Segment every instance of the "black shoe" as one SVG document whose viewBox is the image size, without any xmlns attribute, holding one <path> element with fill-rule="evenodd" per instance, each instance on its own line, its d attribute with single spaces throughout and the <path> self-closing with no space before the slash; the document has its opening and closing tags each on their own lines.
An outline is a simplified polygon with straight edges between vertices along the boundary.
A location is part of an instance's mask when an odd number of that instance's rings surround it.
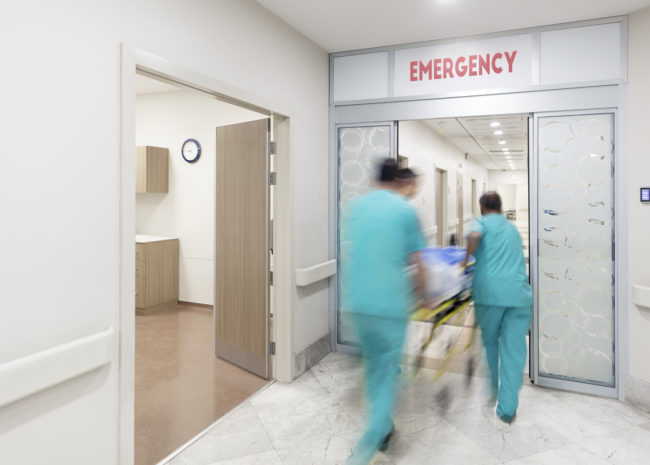
<svg viewBox="0 0 650 465">
<path fill-rule="evenodd" d="M 391 431 L 387 434 L 379 448 L 379 451 L 384 452 L 388 449 L 389 443 L 391 439 L 395 432 L 394 424 L 391 428 Z"/>
</svg>

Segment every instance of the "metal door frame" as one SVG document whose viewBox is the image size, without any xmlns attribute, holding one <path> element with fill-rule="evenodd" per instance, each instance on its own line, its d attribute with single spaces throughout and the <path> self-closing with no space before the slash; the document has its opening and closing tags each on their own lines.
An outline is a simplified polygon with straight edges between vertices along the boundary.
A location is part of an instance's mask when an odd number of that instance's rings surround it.
<svg viewBox="0 0 650 465">
<path fill-rule="evenodd" d="M 615 112 L 614 138 L 619 141 L 615 156 L 614 190 L 615 200 L 614 207 L 617 212 L 616 238 L 624 237 L 622 228 L 627 222 L 626 191 L 622 188 L 623 162 L 622 132 L 625 125 L 620 121 L 624 116 L 624 98 L 626 91 L 626 83 L 619 81 L 588 86 L 531 90 L 503 93 L 487 93 L 478 95 L 368 103 L 337 105 L 331 102 L 330 116 L 331 190 L 331 234 L 330 253 L 338 258 L 338 128 L 379 125 L 406 120 L 417 120 L 456 117 L 520 114 L 534 114 L 558 112 L 565 114 L 572 111 L 578 114 Z M 627 336 L 627 287 L 628 276 L 624 254 L 627 248 L 624 243 L 615 250 L 616 301 L 615 330 L 615 387 L 605 389 L 598 385 L 596 390 L 591 385 L 576 383 L 581 386 L 551 382 L 550 387 L 613 397 L 624 398 L 624 383 L 626 372 L 627 348 L 620 344 Z M 330 308 L 332 325 L 332 347 L 339 351 L 349 352 L 355 350 L 350 346 L 338 343 L 338 275 L 331 286 Z M 537 230 L 534 220 L 529 213 L 531 257 L 536 253 Z M 537 183 L 529 185 L 529 198 L 536 201 Z M 537 142 L 536 134 L 533 130 L 529 135 L 529 144 Z"/>
<path fill-rule="evenodd" d="M 616 246 L 617 232 L 619 222 L 616 210 L 618 196 L 616 179 L 618 175 L 617 163 L 619 158 L 618 141 L 618 110 L 614 107 L 589 110 L 577 110 L 554 112 L 536 112 L 531 119 L 532 132 L 529 138 L 529 191 L 536 195 L 530 195 L 529 214 L 530 232 L 532 237 L 533 230 L 535 240 L 530 240 L 530 267 L 531 285 L 533 289 L 534 301 L 533 321 L 531 331 L 531 379 L 533 383 L 541 386 L 609 397 L 618 397 L 621 379 L 620 374 L 619 335 L 620 331 L 619 276 L 619 250 Z M 612 253 L 614 280 L 612 289 L 613 295 L 613 340 L 614 386 L 612 387 L 541 375 L 539 371 L 539 324 L 538 247 L 539 167 L 539 118 L 562 116 L 605 115 L 613 115 L 613 126 L 612 130 L 613 138 L 612 171 L 611 179 L 612 185 L 612 208 L 613 212 L 612 227 Z"/>
</svg>

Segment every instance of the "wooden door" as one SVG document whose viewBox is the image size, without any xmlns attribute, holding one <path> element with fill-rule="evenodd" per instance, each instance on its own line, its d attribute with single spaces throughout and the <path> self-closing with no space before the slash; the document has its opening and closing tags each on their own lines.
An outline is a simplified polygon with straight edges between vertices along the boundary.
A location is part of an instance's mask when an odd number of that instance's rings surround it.
<svg viewBox="0 0 650 465">
<path fill-rule="evenodd" d="M 215 352 L 217 356 L 264 378 L 268 378 L 268 296 L 269 258 L 268 239 L 269 185 L 268 158 L 269 120 L 264 119 L 250 122 L 218 127 L 216 133 L 216 222 L 215 269 Z"/>
</svg>

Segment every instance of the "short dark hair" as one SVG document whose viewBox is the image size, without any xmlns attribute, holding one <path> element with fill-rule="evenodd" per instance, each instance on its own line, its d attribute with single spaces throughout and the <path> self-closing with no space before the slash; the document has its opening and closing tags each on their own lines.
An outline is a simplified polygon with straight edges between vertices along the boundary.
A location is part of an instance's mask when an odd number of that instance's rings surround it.
<svg viewBox="0 0 650 465">
<path fill-rule="evenodd" d="M 393 182 L 397 175 L 398 171 L 397 164 L 395 160 L 391 158 L 385 158 L 382 162 L 379 168 L 378 181 L 385 183 Z"/>
<path fill-rule="evenodd" d="M 401 181 L 411 181 L 412 179 L 417 177 L 417 173 L 412 170 L 413 169 L 407 168 L 401 168 L 403 169 L 399 169 L 397 173 L 396 178 Z"/>
<path fill-rule="evenodd" d="M 493 211 L 502 212 L 502 201 L 499 195 L 496 191 L 490 191 L 483 194 L 480 198 L 479 202 L 481 207 L 486 210 Z"/>
</svg>

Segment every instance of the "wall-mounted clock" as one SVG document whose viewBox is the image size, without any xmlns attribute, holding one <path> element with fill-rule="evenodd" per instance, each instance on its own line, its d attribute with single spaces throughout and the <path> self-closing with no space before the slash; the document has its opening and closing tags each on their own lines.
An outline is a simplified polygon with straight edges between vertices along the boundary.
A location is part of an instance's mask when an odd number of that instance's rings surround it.
<svg viewBox="0 0 650 465">
<path fill-rule="evenodd" d="M 196 162 L 199 158 L 201 153 L 201 147 L 198 141 L 194 139 L 187 139 L 182 146 L 181 152 L 183 157 L 187 162 L 192 163 Z"/>
</svg>

